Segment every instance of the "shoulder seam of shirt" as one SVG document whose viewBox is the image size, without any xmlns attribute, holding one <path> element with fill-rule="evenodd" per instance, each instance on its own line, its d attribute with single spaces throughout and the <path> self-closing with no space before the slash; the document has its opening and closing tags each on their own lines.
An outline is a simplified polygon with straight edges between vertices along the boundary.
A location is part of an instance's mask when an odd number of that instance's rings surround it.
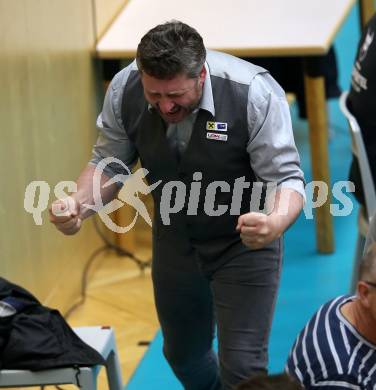
<svg viewBox="0 0 376 390">
<path fill-rule="evenodd" d="M 115 116 L 116 121 L 118 122 L 119 126 L 125 130 L 125 127 L 121 116 L 122 108 L 122 104 L 124 93 L 124 88 L 123 88 L 126 84 L 130 74 L 134 67 L 134 61 L 131 64 L 124 68 L 115 75 L 113 80 L 116 84 L 110 84 L 113 92 L 113 108 Z M 121 93 L 119 93 L 119 88 L 120 90 Z"/>
</svg>

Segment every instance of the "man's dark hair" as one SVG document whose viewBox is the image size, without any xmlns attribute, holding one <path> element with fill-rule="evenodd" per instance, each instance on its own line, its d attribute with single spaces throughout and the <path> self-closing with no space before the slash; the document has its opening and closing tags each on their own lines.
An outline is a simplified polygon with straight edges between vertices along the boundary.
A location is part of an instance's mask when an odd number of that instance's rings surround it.
<svg viewBox="0 0 376 390">
<path fill-rule="evenodd" d="M 264 374 L 260 374 L 253 376 L 247 380 L 237 385 L 236 390 L 303 390 L 302 385 L 293 378 L 287 374 L 283 373 L 284 374 L 268 375 Z"/>
<path fill-rule="evenodd" d="M 179 21 L 173 21 L 158 25 L 145 34 L 138 45 L 136 59 L 139 70 L 146 73 L 150 76 L 160 79 L 170 79 L 180 74 L 184 74 L 190 78 L 198 77 L 206 58 L 206 52 L 202 38 L 196 30 L 186 24 Z"/>
</svg>

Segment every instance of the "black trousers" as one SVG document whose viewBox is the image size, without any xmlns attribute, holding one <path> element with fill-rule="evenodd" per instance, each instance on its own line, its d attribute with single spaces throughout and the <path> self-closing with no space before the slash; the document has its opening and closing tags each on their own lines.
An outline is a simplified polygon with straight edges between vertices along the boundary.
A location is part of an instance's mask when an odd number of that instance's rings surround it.
<svg viewBox="0 0 376 390">
<path fill-rule="evenodd" d="M 204 390 L 231 389 L 238 383 L 253 374 L 267 370 L 268 354 L 267 355 L 268 341 L 280 277 L 282 247 L 282 240 L 278 240 L 265 249 L 254 251 L 249 250 L 239 241 L 236 248 L 232 248 L 230 259 L 210 273 L 205 273 L 198 254 L 185 237 L 170 234 L 159 237 L 156 233 L 153 238 L 153 266 L 152 273 L 156 306 L 164 340 L 163 352 L 172 369 L 185 388 L 189 390 Z M 213 341 L 215 329 L 218 337 L 218 358 L 213 349 Z"/>
</svg>

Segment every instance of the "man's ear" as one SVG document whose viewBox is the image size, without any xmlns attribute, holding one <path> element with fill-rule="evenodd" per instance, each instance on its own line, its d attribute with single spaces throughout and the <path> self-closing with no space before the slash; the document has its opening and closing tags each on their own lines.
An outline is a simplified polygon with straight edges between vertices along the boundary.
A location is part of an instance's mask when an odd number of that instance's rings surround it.
<svg viewBox="0 0 376 390">
<path fill-rule="evenodd" d="M 203 66 L 200 72 L 199 79 L 199 83 L 201 87 L 204 83 L 207 73 L 205 66 L 203 64 Z"/>
<path fill-rule="evenodd" d="M 357 294 L 360 302 L 364 307 L 369 308 L 370 306 L 369 297 L 370 291 L 370 287 L 367 283 L 363 281 L 359 281 L 357 285 Z"/>
</svg>

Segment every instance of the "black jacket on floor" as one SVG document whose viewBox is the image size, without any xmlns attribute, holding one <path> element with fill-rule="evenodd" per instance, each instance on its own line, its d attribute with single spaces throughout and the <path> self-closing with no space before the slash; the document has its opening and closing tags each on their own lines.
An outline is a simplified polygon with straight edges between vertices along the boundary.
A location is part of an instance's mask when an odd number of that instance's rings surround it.
<svg viewBox="0 0 376 390">
<path fill-rule="evenodd" d="M 43 306 L 34 296 L 24 289 L 0 277 L 0 302 L 15 308 L 15 314 L 3 317 L 0 310 L 0 369 L 22 369 L 37 370 L 62 367 L 77 366 L 90 366 L 100 364 L 104 364 L 104 360 L 100 354 L 81 340 L 70 327 L 58 311 Z"/>
</svg>

